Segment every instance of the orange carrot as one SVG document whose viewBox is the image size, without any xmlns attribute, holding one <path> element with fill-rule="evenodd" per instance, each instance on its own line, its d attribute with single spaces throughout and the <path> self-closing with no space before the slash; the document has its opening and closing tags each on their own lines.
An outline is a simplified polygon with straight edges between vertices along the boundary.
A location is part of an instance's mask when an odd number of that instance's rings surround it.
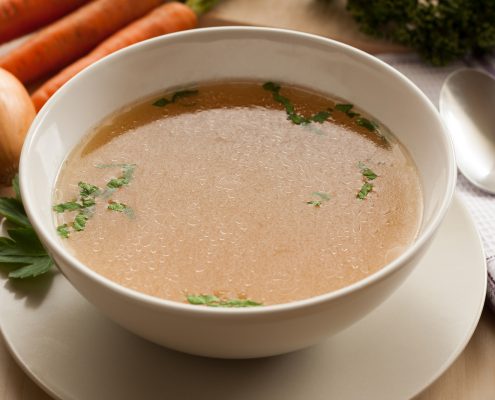
<svg viewBox="0 0 495 400">
<path fill-rule="evenodd" d="M 125 47 L 143 40 L 172 32 L 194 28 L 197 23 L 197 17 L 190 7 L 178 2 L 170 2 L 157 8 L 145 16 L 122 29 L 103 42 L 90 53 L 69 66 L 42 85 L 31 97 L 38 111 L 52 94 L 71 78 L 86 67 L 105 56 Z"/>
<path fill-rule="evenodd" d="M 152 9 L 161 4 L 162 0 L 95 0 L 82 7 L 40 31 L 22 45 L 0 59 L 0 67 L 9 71 L 25 84 L 32 82 L 48 73 L 64 67 L 85 54 L 106 38 L 135 19 L 142 16 Z"/>
<path fill-rule="evenodd" d="M 0 0 L 0 43 L 3 43 L 31 32 L 67 14 L 86 3 L 89 0 Z"/>
</svg>

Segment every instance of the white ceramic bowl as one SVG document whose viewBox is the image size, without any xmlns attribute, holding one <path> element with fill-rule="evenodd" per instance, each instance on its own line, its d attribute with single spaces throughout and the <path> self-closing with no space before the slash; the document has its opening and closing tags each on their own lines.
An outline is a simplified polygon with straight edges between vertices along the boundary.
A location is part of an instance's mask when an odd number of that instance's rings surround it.
<svg viewBox="0 0 495 400">
<path fill-rule="evenodd" d="M 421 92 L 405 77 L 379 60 L 349 46 L 313 35 L 275 29 L 227 27 L 197 30 L 169 35 L 142 43 L 115 53 L 85 70 L 58 91 L 37 116 L 27 137 L 21 157 L 20 170 L 21 190 L 27 213 L 41 239 L 61 270 L 79 292 L 110 318 L 136 334 L 167 347 L 198 355 L 229 358 L 245 358 L 267 356 L 293 351 L 312 345 L 358 320 L 382 303 L 406 278 L 425 251 L 447 210 L 454 190 L 456 169 L 450 139 L 444 131 L 436 110 Z M 51 209 L 53 189 L 59 169 L 70 151 L 93 126 L 113 111 L 136 100 L 169 87 L 186 86 L 203 81 L 232 79 L 274 80 L 303 86 L 336 95 L 367 111 L 390 128 L 411 153 L 421 175 L 424 198 L 424 215 L 418 238 L 405 253 L 375 274 L 350 286 L 331 293 L 292 303 L 248 309 L 224 309 L 200 307 L 158 299 L 123 287 L 97 274 L 77 260 L 64 246 L 56 233 Z"/>
</svg>

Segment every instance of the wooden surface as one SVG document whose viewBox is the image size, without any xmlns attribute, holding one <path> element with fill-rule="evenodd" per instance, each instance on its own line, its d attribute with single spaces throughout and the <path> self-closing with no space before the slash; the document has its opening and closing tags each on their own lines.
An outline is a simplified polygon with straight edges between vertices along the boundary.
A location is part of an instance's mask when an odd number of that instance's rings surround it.
<svg viewBox="0 0 495 400">
<path fill-rule="evenodd" d="M 224 0 L 215 10 L 202 19 L 201 26 L 227 25 L 239 24 L 244 25 L 256 25 L 286 28 L 315 33 L 342 41 L 372 53 L 405 51 L 402 47 L 369 38 L 358 32 L 355 24 L 345 11 L 343 0 L 335 0 L 329 7 L 322 0 Z M 485 308 L 479 324 L 467 347 L 456 361 L 443 375 L 415 400 L 488 400 L 495 399 L 495 314 Z M 0 400 L 46 400 L 50 398 L 19 368 L 8 352 L 2 339 L 0 339 Z"/>
</svg>

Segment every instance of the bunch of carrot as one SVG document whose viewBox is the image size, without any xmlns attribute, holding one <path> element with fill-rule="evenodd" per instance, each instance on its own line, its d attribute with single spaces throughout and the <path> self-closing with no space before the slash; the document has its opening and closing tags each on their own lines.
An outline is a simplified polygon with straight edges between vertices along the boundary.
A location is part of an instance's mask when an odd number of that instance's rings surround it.
<svg viewBox="0 0 495 400">
<path fill-rule="evenodd" d="M 51 24 L 39 30 L 18 47 L 0 58 L 0 67 L 10 72 L 26 85 L 32 83 L 59 71 L 36 90 L 31 97 L 38 111 L 51 95 L 67 81 L 87 66 L 107 55 L 132 44 L 154 37 L 172 32 L 194 28 L 197 24 L 197 14 L 206 11 L 215 4 L 218 0 L 187 0 L 186 4 L 173 1 L 162 4 L 162 0 L 0 0 L 0 43 L 19 37 L 51 22 Z"/>
</svg>

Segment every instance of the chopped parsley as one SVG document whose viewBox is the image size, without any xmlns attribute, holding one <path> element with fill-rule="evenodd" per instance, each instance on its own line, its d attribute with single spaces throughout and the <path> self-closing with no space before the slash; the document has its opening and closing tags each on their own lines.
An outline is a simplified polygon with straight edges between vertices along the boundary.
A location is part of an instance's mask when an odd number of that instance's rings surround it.
<svg viewBox="0 0 495 400">
<path fill-rule="evenodd" d="M 310 119 L 311 121 L 321 123 L 325 122 L 330 116 L 331 114 L 331 112 L 327 110 L 328 111 L 321 111 L 311 116 Z"/>
<path fill-rule="evenodd" d="M 365 182 L 362 186 L 360 190 L 357 195 L 357 199 L 358 198 L 362 200 L 365 199 L 367 195 L 371 192 L 373 188 L 373 184 L 369 183 L 370 182 Z"/>
<path fill-rule="evenodd" d="M 358 113 L 352 111 L 352 110 L 354 106 L 353 104 L 346 103 L 344 104 L 340 103 L 335 105 L 335 109 L 342 112 L 346 114 L 351 118 L 352 118 L 359 115 Z"/>
<path fill-rule="evenodd" d="M 77 183 L 80 189 L 80 196 L 83 197 L 89 197 L 98 195 L 100 193 L 100 189 L 96 186 L 88 183 L 82 182 Z"/>
<path fill-rule="evenodd" d="M 123 212 L 127 209 L 128 209 L 127 205 L 123 204 L 125 203 L 115 202 L 110 202 L 108 206 L 107 205 L 107 209 L 112 211 Z"/>
<path fill-rule="evenodd" d="M 58 234 L 63 238 L 68 238 L 70 233 L 69 228 L 70 227 L 66 224 L 61 224 L 63 225 L 59 225 L 56 229 Z"/>
<path fill-rule="evenodd" d="M 112 168 L 119 167 L 123 171 L 120 177 L 111 179 L 107 184 L 104 190 L 95 185 L 84 182 L 78 182 L 79 192 L 79 199 L 72 201 L 58 204 L 52 207 L 55 212 L 60 213 L 75 211 L 79 211 L 72 222 L 68 224 L 64 224 L 57 227 L 57 233 L 63 238 L 69 238 L 71 231 L 79 232 L 84 230 L 88 221 L 93 215 L 95 211 L 97 197 L 101 197 L 106 198 L 110 197 L 115 190 L 129 184 L 132 179 L 136 166 L 135 164 L 101 164 L 95 166 L 98 168 Z M 133 217 L 133 212 L 131 208 L 122 203 L 115 202 L 110 200 L 108 209 L 114 211 L 122 212 L 126 213 L 129 217 Z"/>
<path fill-rule="evenodd" d="M 368 180 L 373 180 L 377 178 L 378 176 L 378 175 L 364 164 L 365 163 L 359 162 L 358 165 L 364 178 L 365 178 Z"/>
<path fill-rule="evenodd" d="M 272 82 L 267 82 L 261 86 L 262 88 L 272 93 L 273 99 L 284 106 L 287 115 L 287 119 L 291 121 L 296 125 L 307 124 L 313 122 L 322 123 L 326 121 L 330 116 L 330 110 L 321 111 L 309 117 L 306 117 L 302 115 L 297 113 L 294 106 L 290 100 L 286 97 L 280 94 L 281 87 L 279 84 Z"/>
<path fill-rule="evenodd" d="M 361 173 L 363 177 L 364 182 L 361 188 L 356 197 L 362 200 L 364 200 L 369 193 L 373 190 L 373 184 L 369 181 L 375 180 L 378 176 L 374 171 L 367 167 L 364 163 L 360 162 L 357 164 L 361 171 Z"/>
<path fill-rule="evenodd" d="M 160 98 L 155 101 L 152 105 L 158 107 L 164 107 L 168 105 L 169 104 L 175 103 L 182 98 L 196 95 L 199 93 L 198 90 L 181 90 L 183 91 L 178 91 L 173 94 L 169 100 L 165 97 Z"/>
<path fill-rule="evenodd" d="M 73 225 L 74 230 L 79 231 L 81 231 L 85 229 L 86 223 L 89 218 L 87 214 L 80 212 L 82 213 L 78 213 L 75 218 L 72 227 Z"/>
<path fill-rule="evenodd" d="M 264 304 L 248 299 L 230 299 L 224 300 L 214 295 L 188 295 L 187 300 L 190 304 L 195 305 L 202 305 L 212 307 L 222 307 L 237 308 L 250 307 L 261 306 Z"/>
<path fill-rule="evenodd" d="M 352 119 L 352 118 L 356 117 L 355 122 L 357 125 L 365 128 L 371 132 L 377 132 L 379 127 L 377 123 L 361 116 L 360 114 L 353 111 L 352 110 L 355 105 L 347 103 L 343 104 L 341 103 L 335 105 L 335 109 L 344 113 Z"/>
<path fill-rule="evenodd" d="M 378 128 L 378 125 L 374 122 L 365 118 L 361 117 L 360 117 L 356 119 L 356 124 L 365 128 L 371 132 L 376 132 Z"/>
<path fill-rule="evenodd" d="M 58 213 L 62 213 L 68 211 L 73 211 L 81 209 L 84 206 L 74 201 L 63 203 L 53 206 L 53 210 Z"/>
<path fill-rule="evenodd" d="M 315 206 L 316 207 L 320 207 L 322 203 L 320 200 L 310 200 L 312 201 L 307 201 L 306 204 Z"/>
<path fill-rule="evenodd" d="M 314 192 L 310 195 L 314 196 L 319 197 L 319 200 L 315 200 L 307 201 L 306 204 L 311 205 L 315 207 L 321 207 L 322 203 L 330 200 L 330 196 L 328 193 L 324 192 Z"/>
<path fill-rule="evenodd" d="M 134 171 L 136 166 L 135 164 L 121 164 L 122 172 L 122 176 L 112 179 L 108 182 L 106 186 L 111 189 L 116 189 L 129 184 L 133 176 Z"/>
</svg>

